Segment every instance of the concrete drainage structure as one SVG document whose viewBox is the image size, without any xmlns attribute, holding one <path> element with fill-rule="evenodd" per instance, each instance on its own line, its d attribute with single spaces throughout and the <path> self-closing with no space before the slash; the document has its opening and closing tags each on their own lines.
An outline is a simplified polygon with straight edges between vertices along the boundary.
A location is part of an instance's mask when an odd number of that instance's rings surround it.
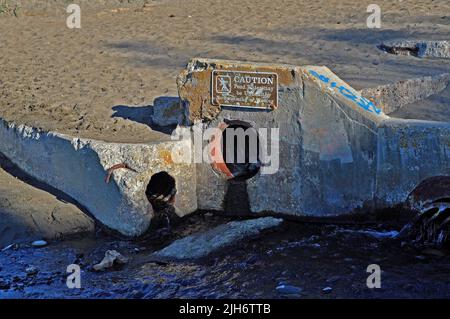
<svg viewBox="0 0 450 319">
<path fill-rule="evenodd" d="M 138 236 L 148 228 L 153 213 L 152 208 L 145 196 L 145 189 L 152 175 L 164 170 L 176 179 L 178 193 L 176 206 L 183 215 L 197 210 L 195 182 L 195 166 L 190 164 L 176 164 L 172 161 L 171 154 L 179 149 L 186 149 L 186 141 L 161 140 L 146 144 L 130 144 L 112 143 L 72 137 L 62 134 L 43 131 L 23 125 L 16 125 L 0 120 L 0 151 L 26 173 L 56 188 L 70 196 L 87 209 L 102 224 L 127 236 Z M 118 163 L 126 163 L 138 172 L 123 169 L 114 171 L 110 183 L 105 183 L 106 170 Z"/>
<path fill-rule="evenodd" d="M 244 179 L 234 178 L 243 167 L 234 167 L 225 161 L 179 163 L 173 159 L 175 154 L 194 152 L 196 147 L 191 139 L 161 140 L 145 144 L 122 144 L 75 138 L 56 133 L 43 132 L 26 126 L 18 126 L 5 122 L 0 123 L 0 151 L 26 172 L 68 194 L 88 209 L 97 220 L 127 236 L 138 236 L 147 230 L 152 216 L 151 208 L 145 196 L 145 188 L 152 175 L 164 170 L 175 178 L 178 192 L 175 205 L 180 214 L 188 214 L 198 209 L 213 210 L 231 210 L 227 207 L 230 196 L 243 205 L 239 208 L 247 214 L 267 213 L 319 218 L 341 216 L 360 211 L 369 212 L 403 203 L 421 182 L 437 176 L 450 177 L 450 123 L 397 119 L 387 116 L 376 102 L 364 97 L 325 67 L 280 65 L 204 59 L 192 59 L 177 79 L 180 103 L 168 100 L 170 118 L 164 120 L 164 110 L 155 111 L 154 123 L 167 124 L 176 123 L 187 130 L 234 127 L 252 128 L 258 135 L 258 139 L 272 144 L 256 166 L 244 166 Z M 270 92 L 270 103 L 266 105 L 257 99 L 255 107 L 247 108 L 242 105 L 228 105 L 228 94 L 216 95 L 212 93 L 218 80 L 226 86 L 235 74 L 266 74 L 275 90 Z M 120 170 L 114 171 L 112 184 L 104 184 L 107 168 L 124 161 L 138 172 Z M 203 140 L 202 148 L 218 150 L 222 137 L 217 135 L 216 140 Z M 277 166 L 273 173 L 267 174 L 272 164 Z M 270 135 L 273 129 L 279 129 L 279 135 Z M 267 129 L 267 136 L 261 136 L 261 129 Z M 158 108 L 166 102 L 160 101 Z"/>
<path fill-rule="evenodd" d="M 325 67 L 258 64 L 199 59 L 193 59 L 178 79 L 180 96 L 187 112 L 190 123 L 207 120 L 205 127 L 217 127 L 230 120 L 240 120 L 248 123 L 255 128 L 279 128 L 279 170 L 273 174 L 259 174 L 246 182 L 250 211 L 254 213 L 271 212 L 302 216 L 322 217 L 348 214 L 362 208 L 370 210 L 388 207 L 404 202 L 411 191 L 422 181 L 433 176 L 450 175 L 450 123 L 445 123 L 396 119 L 390 118 L 374 103 L 365 98 Z M 211 75 L 214 70 L 235 70 L 251 72 L 272 72 L 278 74 L 278 107 L 273 110 L 248 110 L 240 108 L 224 108 L 211 104 Z M 216 175 L 208 164 L 197 164 L 197 195 L 199 208 L 222 210 L 229 184 L 225 178 Z"/>
</svg>

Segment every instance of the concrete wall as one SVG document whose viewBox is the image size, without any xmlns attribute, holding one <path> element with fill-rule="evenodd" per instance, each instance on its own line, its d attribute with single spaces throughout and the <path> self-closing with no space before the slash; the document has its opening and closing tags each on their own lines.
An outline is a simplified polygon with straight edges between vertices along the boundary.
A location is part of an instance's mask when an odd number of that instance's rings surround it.
<svg viewBox="0 0 450 319">
<path fill-rule="evenodd" d="M 43 131 L 22 125 L 18 126 L 4 121 L 0 121 L 0 151 L 23 170 L 32 176 L 66 193 L 88 209 L 96 219 L 105 225 L 127 236 L 138 236 L 148 228 L 152 215 L 152 209 L 145 196 L 145 188 L 152 174 L 165 170 L 176 179 L 178 192 L 176 207 L 185 214 L 195 211 L 197 207 L 196 203 L 195 176 L 195 166 L 188 164 L 175 164 L 170 154 L 178 148 L 185 148 L 187 141 L 172 141 L 144 144 L 131 144 L 109 143 L 93 140 L 74 138 L 61 134 Z M 106 169 L 123 161 L 139 172 L 137 173 L 124 169 L 115 170 L 109 184 L 105 183 Z"/>
<path fill-rule="evenodd" d="M 376 196 L 379 202 L 377 206 L 390 206 L 405 200 L 407 196 L 422 181 L 435 176 L 450 176 L 450 123 L 426 121 L 397 119 L 390 119 L 380 124 L 378 131 L 378 146 L 377 181 Z M 450 196 L 450 188 L 447 195 Z"/>
<path fill-rule="evenodd" d="M 271 175 L 262 173 L 274 163 L 265 163 L 258 174 L 246 181 L 241 194 L 233 195 L 235 201 L 248 200 L 250 211 L 256 214 L 264 212 L 319 217 L 345 215 L 363 207 L 365 212 L 402 203 L 411 191 L 422 181 L 433 176 L 450 176 L 450 123 L 392 119 L 383 113 L 378 105 L 365 98 L 325 67 L 276 65 L 217 60 L 193 59 L 177 79 L 181 104 L 169 102 L 170 121 L 178 121 L 179 129 L 216 128 L 228 121 L 236 120 L 243 121 L 256 129 L 266 128 L 268 135 L 260 138 L 269 142 L 276 149 L 269 149 L 269 155 L 279 149 L 279 167 Z M 227 196 L 234 185 L 208 163 L 178 162 L 173 156 L 191 154 L 194 150 L 191 136 L 176 141 L 167 136 L 167 141 L 143 144 L 108 143 L 94 140 L 77 138 L 10 123 L 0 120 L 0 151 L 27 173 L 68 194 L 89 210 L 95 218 L 105 225 L 129 236 L 139 236 L 149 227 L 153 211 L 145 196 L 145 189 L 152 174 L 165 170 L 176 179 L 178 193 L 175 205 L 180 215 L 203 209 L 224 210 Z M 279 83 L 277 108 L 253 109 L 226 107 L 211 104 L 211 80 L 212 70 L 262 71 L 276 73 Z M 111 182 L 105 185 L 106 170 L 117 163 L 126 163 L 138 172 L 121 169 L 115 171 Z M 279 136 L 272 140 L 271 133 L 274 128 L 279 129 Z M 202 147 L 206 148 L 209 142 L 204 140 Z M 166 111 L 161 102 L 161 115 Z"/>
<path fill-rule="evenodd" d="M 193 59 L 178 79 L 180 97 L 191 122 L 205 121 L 204 127 L 217 127 L 226 120 L 242 120 L 257 128 L 279 128 L 280 167 L 276 173 L 269 175 L 259 174 L 247 181 L 247 191 L 251 211 L 255 213 L 267 211 L 292 215 L 321 217 L 348 214 L 363 206 L 366 211 L 396 204 L 405 200 L 412 188 L 425 178 L 435 175 L 449 175 L 449 124 L 436 122 L 420 123 L 405 120 L 399 121 L 390 118 L 382 112 L 380 107 L 365 98 L 325 67 L 307 66 L 301 67 L 217 60 Z M 226 107 L 222 108 L 209 104 L 211 74 L 212 70 L 270 71 L 279 74 L 279 104 L 277 109 L 269 111 Z M 205 163 L 197 165 L 197 187 L 199 208 L 223 210 L 227 191 L 231 184 L 222 176 L 213 171 L 210 164 Z"/>
</svg>

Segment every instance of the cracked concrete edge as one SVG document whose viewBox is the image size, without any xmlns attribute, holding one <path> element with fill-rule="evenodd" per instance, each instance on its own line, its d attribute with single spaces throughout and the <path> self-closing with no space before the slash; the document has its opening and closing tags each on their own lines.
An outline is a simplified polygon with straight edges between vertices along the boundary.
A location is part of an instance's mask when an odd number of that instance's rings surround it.
<svg viewBox="0 0 450 319">
<path fill-rule="evenodd" d="M 178 195 L 175 204 L 181 214 L 187 214 L 197 210 L 195 179 L 195 164 L 176 164 L 171 156 L 182 150 L 190 149 L 190 141 L 184 140 L 145 144 L 110 143 L 96 140 L 73 137 L 55 132 L 47 132 L 25 125 L 19 125 L 0 119 L 0 151 L 22 170 L 37 179 L 50 185 L 72 197 L 83 206 L 102 224 L 127 236 L 139 236 L 147 230 L 153 215 L 153 211 L 145 196 L 145 188 L 151 176 L 160 171 L 166 171 L 176 179 Z M 115 171 L 109 184 L 105 184 L 106 169 L 123 161 L 138 172 L 121 169 Z"/>
<path fill-rule="evenodd" d="M 308 65 L 302 66 L 298 66 L 286 64 L 276 64 L 201 58 L 192 58 L 189 62 L 184 70 L 178 75 L 177 80 L 178 91 L 183 107 L 184 112 L 187 112 L 187 124 L 192 124 L 204 120 L 211 121 L 221 112 L 221 108 L 217 105 L 210 104 L 210 92 L 211 72 L 213 69 L 220 70 L 229 70 L 252 71 L 257 70 L 263 72 L 276 72 L 278 76 L 280 88 L 290 88 L 301 87 L 302 80 L 309 80 L 319 86 L 323 93 L 331 96 L 365 117 L 377 124 L 385 118 L 383 113 L 364 110 L 356 101 L 360 94 L 357 90 L 354 89 L 325 66 L 314 66 Z M 321 81 L 324 78 L 329 78 L 328 82 Z M 329 85 L 334 82 L 334 86 Z"/>
<path fill-rule="evenodd" d="M 232 245 L 238 241 L 250 238 L 259 234 L 263 231 L 271 229 L 279 226 L 283 223 L 283 219 L 271 217 L 264 217 L 241 221 L 234 221 L 223 224 L 204 232 L 193 234 L 175 241 L 168 246 L 152 254 L 150 259 L 157 260 L 193 260 L 202 258 Z"/>
<path fill-rule="evenodd" d="M 425 99 L 444 90 L 450 84 L 450 73 L 443 73 L 437 75 L 408 79 L 392 83 L 371 88 L 365 88 L 360 91 L 362 95 L 369 99 L 378 101 L 384 113 L 389 114 L 417 101 Z"/>
<path fill-rule="evenodd" d="M 380 48 L 390 53 L 397 54 L 404 54 L 408 55 L 411 54 L 421 58 L 450 58 L 450 41 L 446 40 L 425 40 L 403 39 L 395 39 L 393 40 L 384 41 L 380 46 Z"/>
</svg>

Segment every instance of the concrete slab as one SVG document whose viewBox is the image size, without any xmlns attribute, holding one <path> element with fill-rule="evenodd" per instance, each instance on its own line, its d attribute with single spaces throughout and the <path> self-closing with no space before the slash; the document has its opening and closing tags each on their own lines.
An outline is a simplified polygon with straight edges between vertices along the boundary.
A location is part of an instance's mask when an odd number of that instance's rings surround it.
<svg viewBox="0 0 450 319">
<path fill-rule="evenodd" d="M 191 164 L 176 164 L 171 156 L 191 143 L 187 141 L 172 141 L 142 144 L 108 143 L 96 140 L 77 138 L 53 132 L 47 132 L 23 125 L 16 125 L 0 119 L 0 151 L 21 169 L 37 179 L 44 182 L 69 195 L 82 205 L 102 224 L 127 236 L 137 236 L 145 232 L 149 225 L 153 214 L 152 208 L 145 196 L 145 189 L 152 175 L 161 171 L 165 171 L 175 178 L 178 192 L 175 204 L 181 214 L 187 214 L 197 210 L 195 182 L 195 166 Z M 106 170 L 117 163 L 126 163 L 137 172 L 125 169 L 115 170 L 110 183 L 105 184 Z"/>
<path fill-rule="evenodd" d="M 250 238 L 259 234 L 263 231 L 279 226 L 283 220 L 271 217 L 262 218 L 240 221 L 234 221 L 224 224 L 205 232 L 191 235 L 175 241 L 171 244 L 163 249 L 152 254 L 150 259 L 161 260 L 191 260 L 203 258 L 221 249 L 231 246 L 233 243 Z"/>
</svg>

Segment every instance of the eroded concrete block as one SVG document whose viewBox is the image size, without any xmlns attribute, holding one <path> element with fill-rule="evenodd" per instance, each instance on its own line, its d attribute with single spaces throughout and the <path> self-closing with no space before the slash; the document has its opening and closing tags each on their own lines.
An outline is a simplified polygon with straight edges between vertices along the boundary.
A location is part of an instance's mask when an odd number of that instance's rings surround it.
<svg viewBox="0 0 450 319">
<path fill-rule="evenodd" d="M 53 132 L 48 132 L 22 125 L 17 125 L 1 120 L 0 125 L 0 151 L 23 170 L 32 176 L 64 192 L 88 209 L 95 218 L 108 227 L 128 236 L 138 236 L 148 228 L 153 214 L 152 208 L 145 196 L 145 189 L 152 175 L 161 171 L 165 171 L 175 178 L 178 191 L 175 204 L 181 214 L 187 214 L 196 210 L 197 206 L 195 183 L 195 166 L 188 163 L 176 164 L 171 156 L 186 148 L 186 142 L 189 146 L 191 141 L 161 141 L 157 143 L 135 144 L 109 143 L 95 140 L 76 138 Z M 118 163 L 125 163 L 138 172 L 122 169 L 114 171 L 112 181 L 106 185 L 105 178 L 107 169 Z"/>
<path fill-rule="evenodd" d="M 216 128 L 238 123 L 244 123 L 256 130 L 267 129 L 269 133 L 261 139 L 269 141 L 268 149 L 278 152 L 279 160 L 277 165 L 272 162 L 270 156 L 261 159 L 263 163 L 259 174 L 246 180 L 246 191 L 251 213 L 271 212 L 301 216 L 323 217 L 350 214 L 363 208 L 366 213 L 375 209 L 401 203 L 421 180 L 437 175 L 450 175 L 449 162 L 449 124 L 392 119 L 383 113 L 378 102 L 368 100 L 325 67 L 280 65 L 219 60 L 193 59 L 178 78 L 179 94 L 191 123 L 202 122 L 203 129 Z M 197 166 L 197 191 L 199 208 L 225 210 L 225 199 L 234 185 L 228 181 L 237 177 L 233 173 L 216 170 L 218 166 L 200 162 Z M 251 97 L 260 86 L 257 79 L 252 79 L 251 72 L 261 75 L 276 73 L 277 83 L 261 89 L 268 94 L 258 102 L 241 100 L 241 91 L 249 90 Z M 219 87 L 226 92 L 226 96 L 220 96 L 224 103 L 216 103 L 213 98 L 220 93 L 211 91 Z M 242 76 L 248 76 L 253 86 L 242 86 Z M 272 90 L 275 86 L 277 91 L 277 102 L 274 108 Z M 271 173 L 262 173 L 263 169 L 269 169 L 273 163 L 277 168 Z M 272 138 L 269 131 L 279 129 L 279 134 Z M 414 146 L 403 147 L 405 141 L 414 141 Z M 218 82 L 215 73 L 223 76 Z M 212 142 L 205 140 L 203 148 Z M 228 85 L 235 85 L 240 87 L 230 89 Z"/>
<path fill-rule="evenodd" d="M 152 254 L 151 258 L 162 260 L 189 260 L 203 258 L 219 250 L 230 246 L 239 241 L 241 241 L 257 235 L 263 231 L 279 226 L 283 220 L 271 217 L 262 218 L 240 221 L 233 221 L 219 226 L 205 232 L 191 235 L 175 241 L 171 244 L 163 249 Z"/>
<path fill-rule="evenodd" d="M 367 98 L 378 102 L 384 113 L 389 114 L 398 110 L 404 106 L 426 98 L 442 91 L 449 85 L 450 79 L 450 73 L 444 73 L 433 76 L 428 76 L 401 81 L 372 88 L 368 88 L 361 90 L 361 94 Z"/>
<path fill-rule="evenodd" d="M 413 55 L 419 57 L 450 58 L 450 41 L 420 40 L 398 39 L 393 40 L 385 41 L 380 45 L 381 49 L 393 54 Z"/>
<path fill-rule="evenodd" d="M 159 97 L 154 100 L 152 122 L 157 125 L 162 126 L 167 126 L 172 125 L 183 124 L 185 121 L 184 116 L 185 118 L 184 110 L 181 103 L 179 97 Z"/>
</svg>

